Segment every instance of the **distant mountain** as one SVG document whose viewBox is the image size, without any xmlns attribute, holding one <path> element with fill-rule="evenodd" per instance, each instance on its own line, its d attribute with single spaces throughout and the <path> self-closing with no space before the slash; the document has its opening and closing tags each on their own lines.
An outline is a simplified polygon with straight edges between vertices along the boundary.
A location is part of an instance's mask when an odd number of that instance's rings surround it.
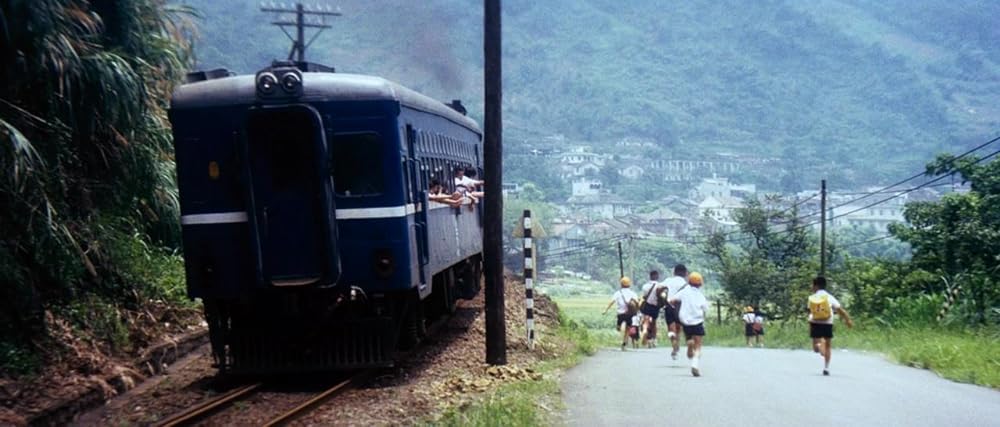
<svg viewBox="0 0 1000 427">
<path fill-rule="evenodd" d="M 783 170 L 773 171 L 772 182 L 796 182 L 810 186 L 826 177 L 836 187 L 879 182 L 913 173 L 938 151 L 959 151 L 997 134 L 1000 129 L 1000 54 L 1000 2 L 925 0 L 716 1 L 510 0 L 504 2 L 504 114 L 506 142 L 511 145 L 555 134 L 600 148 L 628 135 L 654 139 L 662 149 L 652 155 L 689 158 L 710 157 L 719 152 L 783 158 Z M 327 3 L 339 6 L 345 16 L 329 20 L 334 29 L 319 37 L 308 53 L 311 60 L 336 66 L 339 71 L 381 75 L 441 99 L 464 98 L 473 116 L 482 117 L 482 3 L 468 0 L 388 1 L 346 0 Z M 274 16 L 258 12 L 254 3 L 234 0 L 186 0 L 202 12 L 202 27 L 198 52 L 202 67 L 225 66 L 245 73 L 257 70 L 274 58 L 287 55 L 288 42 L 277 28 L 268 25 Z"/>
</svg>

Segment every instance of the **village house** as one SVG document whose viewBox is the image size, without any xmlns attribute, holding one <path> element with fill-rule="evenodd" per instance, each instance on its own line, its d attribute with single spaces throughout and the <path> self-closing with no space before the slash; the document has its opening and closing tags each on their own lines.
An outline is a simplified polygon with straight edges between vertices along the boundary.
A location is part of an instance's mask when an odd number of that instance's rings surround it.
<svg viewBox="0 0 1000 427">
<path fill-rule="evenodd" d="M 640 178 L 644 175 L 645 171 L 642 167 L 635 165 L 630 165 L 624 168 L 623 168 L 618 171 L 619 175 L 632 180 L 636 180 Z"/>
<path fill-rule="evenodd" d="M 564 179 L 598 174 L 605 163 L 605 159 L 600 155 L 590 152 L 588 148 L 584 147 L 578 147 L 570 151 L 560 154 L 560 176 Z"/>
<path fill-rule="evenodd" d="M 602 185 L 601 181 L 593 178 L 580 177 L 573 180 L 572 184 L 571 195 L 574 196 L 588 196 L 600 194 L 602 190 Z"/>
<path fill-rule="evenodd" d="M 567 200 L 566 205 L 577 216 L 594 219 L 608 219 L 628 215 L 632 213 L 637 203 L 625 200 L 614 194 L 592 194 L 581 196 L 572 196 Z"/>
<path fill-rule="evenodd" d="M 701 200 L 709 197 L 742 198 L 749 198 L 754 196 L 756 192 L 756 186 L 753 184 L 745 184 L 739 185 L 732 183 L 727 178 L 714 176 L 711 178 L 706 178 L 701 180 L 694 190 L 693 196 L 697 199 Z"/>
<path fill-rule="evenodd" d="M 733 214 L 736 209 L 744 208 L 745 206 L 742 200 L 731 197 L 720 196 L 718 197 L 710 196 L 705 199 L 698 205 L 699 211 L 703 217 L 707 217 L 713 219 L 720 225 L 724 227 L 731 227 L 736 225 Z"/>
<path fill-rule="evenodd" d="M 689 227 L 689 219 L 665 206 L 660 206 L 653 211 L 648 213 L 641 213 L 635 215 L 638 221 L 638 228 L 651 234 L 672 237 L 682 236 L 686 234 Z"/>
</svg>

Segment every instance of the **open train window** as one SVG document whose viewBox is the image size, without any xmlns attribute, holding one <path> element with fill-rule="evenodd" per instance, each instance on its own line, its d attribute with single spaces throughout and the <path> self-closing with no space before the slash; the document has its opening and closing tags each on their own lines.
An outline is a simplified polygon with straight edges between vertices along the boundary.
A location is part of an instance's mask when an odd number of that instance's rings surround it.
<svg viewBox="0 0 1000 427">
<path fill-rule="evenodd" d="M 374 132 L 358 132 L 354 133 L 336 133 L 330 139 L 335 191 L 340 196 L 352 197 L 357 196 L 369 196 L 381 194 L 384 189 L 383 160 L 383 147 L 381 136 Z"/>
</svg>

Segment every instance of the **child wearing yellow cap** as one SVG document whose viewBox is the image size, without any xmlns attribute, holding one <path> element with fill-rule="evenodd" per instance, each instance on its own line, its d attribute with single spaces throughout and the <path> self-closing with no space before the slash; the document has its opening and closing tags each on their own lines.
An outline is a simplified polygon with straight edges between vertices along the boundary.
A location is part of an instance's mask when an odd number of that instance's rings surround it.
<svg viewBox="0 0 1000 427">
<path fill-rule="evenodd" d="M 688 275 L 688 286 L 671 298 L 669 302 L 674 305 L 679 304 L 678 317 L 684 333 L 687 345 L 687 355 L 691 362 L 691 374 L 696 377 L 700 376 L 699 363 L 703 338 L 705 335 L 704 322 L 710 306 L 701 289 L 704 283 L 701 273 L 693 272 Z"/>
<path fill-rule="evenodd" d="M 630 289 L 632 280 L 628 277 L 622 277 L 620 280 L 620 288 L 612 295 L 612 299 L 603 312 L 605 315 L 611 307 L 617 304 L 617 320 L 616 327 L 622 335 L 622 339 L 621 350 L 625 351 L 628 338 L 628 327 L 632 318 L 638 311 L 638 295 Z"/>
</svg>

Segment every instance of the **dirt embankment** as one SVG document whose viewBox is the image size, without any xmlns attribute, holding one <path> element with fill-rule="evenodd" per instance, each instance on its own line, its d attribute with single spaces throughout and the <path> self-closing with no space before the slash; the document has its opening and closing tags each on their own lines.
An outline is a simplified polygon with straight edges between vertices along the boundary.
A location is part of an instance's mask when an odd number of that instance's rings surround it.
<svg viewBox="0 0 1000 427">
<path fill-rule="evenodd" d="M 485 363 L 485 317 L 482 292 L 475 300 L 464 302 L 456 315 L 435 339 L 388 375 L 378 378 L 366 387 L 352 391 L 300 421 L 296 425 L 409 425 L 422 418 L 441 413 L 445 408 L 465 405 L 504 382 L 541 378 L 533 368 L 539 361 L 556 357 L 570 350 L 566 345 L 550 338 L 546 331 L 554 332 L 558 325 L 558 310 L 554 303 L 545 296 L 535 295 L 536 346 L 529 351 L 525 323 L 524 284 L 510 278 L 506 282 L 505 301 L 506 332 L 508 348 L 507 366 L 491 367 Z"/>
<path fill-rule="evenodd" d="M 457 312 L 443 327 L 396 367 L 385 371 L 364 386 L 345 393 L 296 423 L 300 425 L 388 425 L 411 424 L 420 419 L 440 413 L 446 408 L 465 405 L 504 382 L 540 378 L 532 367 L 539 361 L 556 357 L 568 350 L 568 346 L 551 339 L 547 331 L 558 327 L 557 308 L 546 296 L 535 296 L 536 344 L 533 350 L 528 349 L 525 327 L 524 285 L 516 279 L 506 281 L 505 315 L 508 350 L 508 366 L 490 367 L 485 362 L 485 318 L 483 292 L 472 301 L 460 301 Z M 111 400 L 107 404 L 76 419 L 76 425 L 148 424 L 164 418 L 216 393 L 207 347 L 203 346 L 189 356 L 130 391 Z M 220 417 L 227 425 L 254 424 L 269 418 L 304 397 L 293 390 L 286 393 L 271 393 L 240 403 Z M 117 394 L 114 389 L 102 388 L 101 400 Z M 55 392 L 46 386 L 40 389 L 39 394 Z M 212 425 L 219 422 L 210 420 L 205 425 Z"/>
<path fill-rule="evenodd" d="M 45 317 L 47 337 L 36 344 L 43 366 L 37 373 L 19 377 L 0 375 L 0 425 L 64 425 L 81 412 L 95 407 L 160 373 L 171 363 L 205 343 L 207 338 L 199 310 L 180 309 L 153 302 L 141 311 L 120 311 L 126 322 L 129 344 L 126 348 L 114 349 L 91 331 L 72 326 L 66 319 L 47 311 Z"/>
</svg>

